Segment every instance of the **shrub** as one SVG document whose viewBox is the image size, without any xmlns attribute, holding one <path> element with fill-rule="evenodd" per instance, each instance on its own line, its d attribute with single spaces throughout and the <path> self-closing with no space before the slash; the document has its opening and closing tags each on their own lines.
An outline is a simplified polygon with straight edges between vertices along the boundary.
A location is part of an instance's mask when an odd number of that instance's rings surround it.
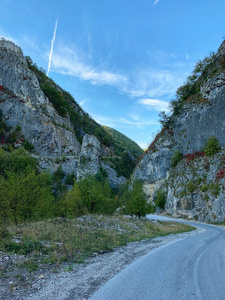
<svg viewBox="0 0 225 300">
<path fill-rule="evenodd" d="M 147 203 L 146 196 L 143 191 L 143 185 L 141 181 L 139 180 L 135 180 L 131 189 L 125 192 L 127 193 L 126 198 L 127 198 L 125 204 L 125 213 L 132 215 L 136 215 L 134 216 L 141 218 L 139 217 L 144 216 L 152 211 L 152 209 L 153 209 L 151 205 Z"/>
<path fill-rule="evenodd" d="M 216 180 L 218 181 L 224 178 L 225 176 L 225 170 L 223 169 L 222 169 L 219 171 L 218 172 L 216 175 Z"/>
<path fill-rule="evenodd" d="M 187 183 L 186 188 L 187 186 L 187 191 L 191 193 L 193 193 L 196 189 L 197 187 L 194 181 L 195 180 L 191 180 Z"/>
<path fill-rule="evenodd" d="M 95 175 L 97 176 L 90 177 L 83 180 L 79 182 L 75 182 L 72 188 L 67 194 L 65 198 L 65 214 L 70 217 L 75 216 L 80 216 L 87 213 L 99 213 L 112 214 L 118 206 L 118 202 L 115 200 L 113 192 L 109 184 L 108 178 L 102 177 L 104 176 L 100 174 Z"/>
<path fill-rule="evenodd" d="M 18 243 L 10 241 L 6 242 L 4 246 L 6 250 L 7 251 L 13 253 L 17 253 L 22 255 L 26 255 L 32 252 L 39 252 L 43 249 L 43 245 L 39 242 L 31 239 L 25 239 L 20 242 L 22 243 Z"/>
<path fill-rule="evenodd" d="M 37 175 L 34 170 L 30 170 L 30 172 L 24 173 L 7 172 L 7 179 L 0 177 L 0 217 L 7 220 L 12 221 L 16 224 L 30 220 L 38 220 L 38 219 L 51 216 L 51 210 L 53 202 L 53 198 L 51 189 L 50 185 L 49 174 L 44 172 Z"/>
<path fill-rule="evenodd" d="M 202 192 L 206 192 L 208 189 L 208 188 L 207 184 L 203 183 L 201 186 L 201 188 L 200 188 Z"/>
<path fill-rule="evenodd" d="M 2 175 L 5 177 L 7 177 L 6 173 L 9 171 L 11 172 L 12 171 L 16 173 L 26 173 L 30 171 L 30 169 L 36 170 L 37 172 L 37 163 L 36 159 L 32 157 L 28 154 L 26 152 L 23 148 L 20 148 L 11 152 L 7 152 L 0 148 L 0 167 L 1 165 L 0 171 L 0 175 Z"/>
<path fill-rule="evenodd" d="M 212 195 L 216 197 L 219 195 L 220 191 L 220 187 L 218 183 L 219 182 L 215 183 L 211 182 L 209 185 L 209 189 Z"/>
<path fill-rule="evenodd" d="M 185 155 L 182 157 L 186 159 L 186 163 L 189 164 L 190 161 L 193 160 L 198 157 L 202 157 L 206 154 L 204 153 L 206 152 L 198 151 L 197 152 L 185 154 Z"/>
<path fill-rule="evenodd" d="M 219 144 L 218 140 L 215 136 L 211 136 L 207 141 L 205 144 L 204 149 L 205 154 L 208 156 L 210 156 L 216 154 L 221 148 Z"/>
<path fill-rule="evenodd" d="M 162 189 L 160 189 L 156 191 L 155 198 L 154 203 L 155 201 L 156 206 L 157 206 L 164 210 L 165 208 L 166 198 L 166 194 L 164 190 Z"/>
<path fill-rule="evenodd" d="M 24 149 L 28 151 L 32 151 L 34 148 L 34 146 L 26 140 L 23 144 Z"/>
<path fill-rule="evenodd" d="M 174 167 L 177 165 L 182 158 L 183 157 L 182 154 L 179 150 L 176 150 L 173 155 L 171 159 L 171 166 Z"/>
</svg>

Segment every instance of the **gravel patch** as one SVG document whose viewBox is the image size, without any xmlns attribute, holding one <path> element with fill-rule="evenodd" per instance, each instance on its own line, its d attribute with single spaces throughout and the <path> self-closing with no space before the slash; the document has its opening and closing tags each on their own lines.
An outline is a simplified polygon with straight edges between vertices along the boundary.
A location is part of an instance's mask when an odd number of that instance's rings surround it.
<svg viewBox="0 0 225 300">
<path fill-rule="evenodd" d="M 134 242 L 130 243 L 126 246 L 118 247 L 111 252 L 98 255 L 99 254 L 94 254 L 91 258 L 87 259 L 83 264 L 75 264 L 72 271 L 65 271 L 65 265 L 60 267 L 60 271 L 56 274 L 52 273 L 52 270 L 35 273 L 35 277 L 32 278 L 32 284 L 25 287 L 13 287 L 13 282 L 7 282 L 12 285 L 11 292 L 6 292 L 6 287 L 0 283 L 0 299 L 3 300 L 42 300 L 50 299 L 65 300 L 86 300 L 90 298 L 92 294 L 96 291 L 110 279 L 127 266 L 150 251 L 171 241 L 191 236 L 197 234 L 202 233 L 205 229 L 198 229 L 187 233 L 176 234 L 144 240 L 140 242 Z"/>
</svg>

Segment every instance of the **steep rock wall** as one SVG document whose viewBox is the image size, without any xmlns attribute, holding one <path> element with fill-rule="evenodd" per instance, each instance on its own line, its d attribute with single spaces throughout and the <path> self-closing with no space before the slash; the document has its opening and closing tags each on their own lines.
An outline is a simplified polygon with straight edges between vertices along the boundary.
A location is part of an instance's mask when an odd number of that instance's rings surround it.
<svg viewBox="0 0 225 300">
<path fill-rule="evenodd" d="M 191 179 L 195 180 L 194 174 L 190 173 L 189 166 L 184 164 L 180 173 L 171 168 L 171 159 L 175 151 L 179 150 L 183 155 L 203 150 L 205 142 L 213 135 L 217 138 L 221 147 L 225 149 L 225 71 L 219 73 L 211 74 L 207 79 L 201 78 L 201 89 L 202 99 L 197 103 L 190 103 L 183 105 L 182 109 L 179 114 L 171 117 L 172 122 L 172 126 L 163 129 L 158 135 L 149 148 L 146 154 L 137 166 L 133 173 L 132 180 L 139 179 L 143 181 L 146 193 L 151 201 L 154 199 L 156 189 L 158 189 L 163 182 L 166 187 L 167 198 L 166 209 L 169 213 L 184 215 L 201 220 L 216 222 L 220 222 L 225 219 L 225 212 L 223 202 L 224 197 L 223 188 L 223 181 L 219 182 L 220 186 L 219 193 L 217 197 L 207 194 L 211 202 L 207 204 L 202 197 L 201 190 L 196 189 L 195 193 L 190 193 L 184 197 L 179 192 L 178 186 L 186 179 L 186 185 Z M 215 65 L 225 56 L 225 43 L 224 41 L 215 57 Z M 207 175 L 206 185 L 210 185 L 211 182 L 215 183 L 216 175 Z M 214 165 L 213 159 L 208 163 Z M 218 164 L 214 171 L 218 170 L 219 166 Z M 213 209 L 208 208 L 208 204 Z"/>
<path fill-rule="evenodd" d="M 0 79 L 2 88 L 0 92 L 0 108 L 3 112 L 4 118 L 8 125 L 14 127 L 20 125 L 25 138 L 34 146 L 35 150 L 38 154 L 43 156 L 56 155 L 78 155 L 80 151 L 80 145 L 72 131 L 72 128 L 68 118 L 63 118 L 58 115 L 52 105 L 40 89 L 38 81 L 35 75 L 28 67 L 26 60 L 23 55 L 21 49 L 9 41 L 0 40 Z"/>
<path fill-rule="evenodd" d="M 167 190 L 167 194 L 166 211 L 171 214 L 187 218 L 210 222 L 223 222 L 225 218 L 225 152 L 224 150 L 211 157 L 201 157 L 188 161 L 184 159 L 174 168 L 170 170 L 169 176 L 166 181 L 168 189 Z"/>
</svg>

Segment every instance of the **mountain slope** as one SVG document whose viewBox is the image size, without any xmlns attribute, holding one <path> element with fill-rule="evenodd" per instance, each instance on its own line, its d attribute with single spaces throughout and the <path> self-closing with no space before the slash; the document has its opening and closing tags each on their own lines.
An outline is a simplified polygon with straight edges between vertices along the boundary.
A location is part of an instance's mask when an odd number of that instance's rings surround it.
<svg viewBox="0 0 225 300">
<path fill-rule="evenodd" d="M 177 91 L 177 98 L 171 104 L 174 113 L 169 117 L 164 115 L 161 121 L 163 128 L 149 147 L 146 154 L 136 168 L 133 175 L 133 179 L 141 179 L 145 184 L 145 189 L 148 195 L 151 200 L 155 199 L 156 195 L 155 191 L 161 187 L 165 194 L 166 202 L 166 210 L 170 213 L 213 222 L 219 221 L 220 222 L 225 219 L 225 209 L 224 198 L 225 180 L 217 176 L 224 173 L 223 154 L 222 149 L 217 155 L 205 156 L 204 149 L 205 144 L 212 136 L 216 138 L 221 148 L 225 148 L 225 108 L 224 104 L 225 96 L 225 40 L 220 47 L 217 53 L 198 62 L 191 76 L 188 77 L 186 84 L 180 87 Z M 176 154 L 178 156 L 177 165 L 170 164 L 172 163 Z"/>
<path fill-rule="evenodd" d="M 141 149 L 139 145 L 123 134 L 116 130 L 112 128 L 106 126 L 102 126 L 105 130 L 112 138 L 112 139 L 118 150 L 122 152 L 126 150 L 130 152 L 135 158 L 139 158 L 144 153 L 143 149 Z"/>
<path fill-rule="evenodd" d="M 40 85 L 40 87 L 44 94 L 49 100 L 59 115 L 64 118 L 68 117 L 72 125 L 75 135 L 79 142 L 82 142 L 82 139 L 85 133 L 89 134 L 94 135 L 104 144 L 111 146 L 113 146 L 113 142 L 109 134 L 103 129 L 101 125 L 94 120 L 85 112 L 81 108 L 72 96 L 72 95 L 61 88 L 52 80 L 46 76 L 43 70 L 38 68 L 36 64 L 33 63 L 30 57 L 26 57 L 27 62 L 29 67 L 36 75 Z"/>
<path fill-rule="evenodd" d="M 82 178 L 95 174 L 103 169 L 107 172 L 111 185 L 115 187 L 126 180 L 118 175 L 114 166 L 107 163 L 107 158 L 113 157 L 117 156 L 121 162 L 123 159 L 121 151 L 108 133 L 86 113 L 79 106 L 70 94 L 62 89 L 53 81 L 46 76 L 44 72 L 35 65 L 29 57 L 24 57 L 21 49 L 11 42 L 1 39 L 0 44 L 0 109 L 2 112 L 2 120 L 6 126 L 11 127 L 13 130 L 19 127 L 24 138 L 31 146 L 33 154 L 39 161 L 40 167 L 44 169 L 49 169 L 53 172 L 61 165 L 63 171 L 67 174 L 74 173 L 77 178 Z M 6 146 L 6 140 L 2 140 L 2 146 Z M 22 146 L 16 141 L 14 142 L 18 143 L 16 147 Z"/>
</svg>

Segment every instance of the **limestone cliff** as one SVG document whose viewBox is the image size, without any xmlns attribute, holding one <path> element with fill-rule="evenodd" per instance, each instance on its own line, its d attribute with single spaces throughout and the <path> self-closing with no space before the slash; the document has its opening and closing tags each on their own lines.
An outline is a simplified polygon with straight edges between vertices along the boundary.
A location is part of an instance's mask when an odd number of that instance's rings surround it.
<svg viewBox="0 0 225 300">
<path fill-rule="evenodd" d="M 225 148 L 225 40 L 216 54 L 206 61 L 204 68 L 201 69 L 201 74 L 197 75 L 197 70 L 193 76 L 188 79 L 187 85 L 178 89 L 178 96 L 182 93 L 182 97 L 174 105 L 173 114 L 164 121 L 164 125 L 161 131 L 150 146 L 147 152 L 136 168 L 133 174 L 132 180 L 139 178 L 144 182 L 146 192 L 151 200 L 154 199 L 155 190 L 162 186 L 167 194 L 166 211 L 170 213 L 184 215 L 201 220 L 214 221 L 223 221 L 225 218 L 225 197 L 224 193 L 225 183 L 223 179 L 218 180 L 217 173 L 224 169 L 222 155 L 222 151 L 218 157 L 202 157 L 195 153 L 203 150 L 206 141 L 212 136 L 218 139 L 221 148 Z M 189 164 L 185 163 L 185 158 L 180 162 L 177 167 L 171 168 L 171 159 L 177 149 L 186 158 L 191 157 L 194 159 Z M 191 181 L 196 182 L 199 177 L 201 182 L 193 190 L 187 188 Z M 213 185 L 218 185 L 218 192 L 213 194 L 210 191 L 210 183 L 213 191 Z M 187 94 L 192 88 L 194 93 L 184 98 L 184 90 Z M 200 190 L 203 183 L 207 186 L 202 188 L 203 192 Z M 203 168 L 207 161 L 208 169 Z"/>
<path fill-rule="evenodd" d="M 70 94 L 66 92 L 58 86 L 31 62 L 30 58 L 24 57 L 21 49 L 13 43 L 2 39 L 0 42 L 0 109 L 3 114 L 3 118 L 6 124 L 12 128 L 21 127 L 21 131 L 28 142 L 34 146 L 33 155 L 38 159 L 40 167 L 44 169 L 49 169 L 53 172 L 61 165 L 63 170 L 66 174 L 73 173 L 79 179 L 89 175 L 95 175 L 100 169 L 102 161 L 102 157 L 112 156 L 116 150 L 107 132 L 84 112 L 75 101 Z M 125 177 L 119 177 L 115 171 L 108 173 L 115 186 L 124 181 Z M 4 146 L 4 139 L 0 142 Z"/>
</svg>

